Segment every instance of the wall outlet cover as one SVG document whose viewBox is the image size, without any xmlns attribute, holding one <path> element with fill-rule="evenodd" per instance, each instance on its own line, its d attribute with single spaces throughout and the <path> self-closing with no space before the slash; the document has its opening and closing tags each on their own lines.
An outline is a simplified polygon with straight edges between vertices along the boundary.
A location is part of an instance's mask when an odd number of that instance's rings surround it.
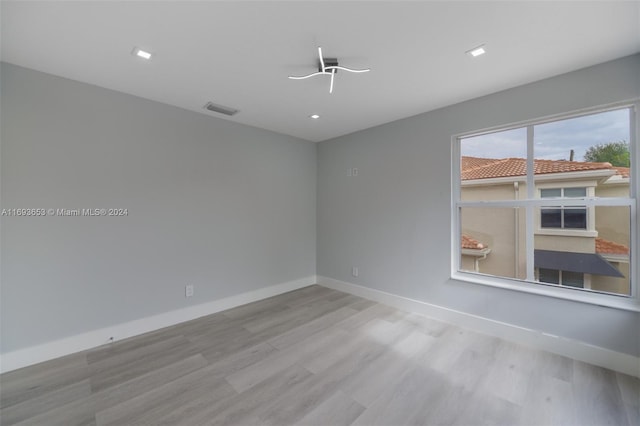
<svg viewBox="0 0 640 426">
<path fill-rule="evenodd" d="M 192 297 L 194 294 L 194 285 L 190 284 L 185 286 L 185 297 Z"/>
</svg>

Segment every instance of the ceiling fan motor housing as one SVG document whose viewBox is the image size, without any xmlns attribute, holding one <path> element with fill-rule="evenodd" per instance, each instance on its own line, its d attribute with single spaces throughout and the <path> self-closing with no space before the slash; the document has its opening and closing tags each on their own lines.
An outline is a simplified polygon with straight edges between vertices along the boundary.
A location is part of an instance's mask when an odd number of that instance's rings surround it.
<svg viewBox="0 0 640 426">
<path fill-rule="evenodd" d="M 338 66 L 338 59 L 336 58 L 323 58 L 325 68 L 331 66 Z M 321 72 L 323 71 L 321 62 L 319 62 L 318 65 L 318 71 Z M 335 70 L 331 70 L 336 74 L 337 74 L 338 70 L 334 69 Z"/>
</svg>

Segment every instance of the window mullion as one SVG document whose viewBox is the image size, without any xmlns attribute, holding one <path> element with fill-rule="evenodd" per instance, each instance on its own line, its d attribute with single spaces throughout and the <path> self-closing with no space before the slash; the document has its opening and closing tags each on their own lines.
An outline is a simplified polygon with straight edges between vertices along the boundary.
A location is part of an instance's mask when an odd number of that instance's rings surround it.
<svg viewBox="0 0 640 426">
<path fill-rule="evenodd" d="M 452 182 L 452 191 L 453 195 L 452 200 L 452 208 L 454 212 L 452 219 L 452 239 L 451 243 L 454 248 L 457 255 L 452 256 L 451 263 L 452 274 L 461 269 L 461 247 L 460 245 L 462 232 L 461 229 L 461 209 L 459 205 L 462 190 L 461 185 L 461 142 L 459 138 L 453 138 L 452 149 L 452 158 L 454 158 L 453 167 L 452 167 L 455 178 Z"/>
<path fill-rule="evenodd" d="M 630 264 L 630 282 L 637 284 L 631 286 L 631 296 L 640 301 L 640 287 L 637 283 L 640 275 L 637 266 L 640 260 L 638 242 L 638 234 L 640 231 L 640 218 L 637 211 L 640 206 L 640 179 L 638 179 L 638 173 L 640 173 L 640 153 L 638 147 L 638 132 L 640 128 L 640 115 L 637 110 L 640 106 L 640 102 L 636 101 L 633 107 L 629 109 L 630 133 L 630 145 L 631 167 L 630 194 L 629 198 L 634 199 L 634 203 L 630 207 L 632 220 L 630 224 L 630 231 L 631 235 L 636 237 L 631 239 L 630 244 L 631 253 Z"/>
<path fill-rule="evenodd" d="M 523 200 L 505 200 L 473 201 L 459 201 L 454 204 L 459 207 L 525 207 L 530 204 L 533 207 L 569 207 L 574 206 L 581 207 L 610 206 L 630 206 L 635 203 L 635 199 L 627 198 L 610 197 L 612 198 L 567 198 L 563 199 L 557 198 L 549 199 L 535 198 L 531 200 L 521 199 Z"/>
<path fill-rule="evenodd" d="M 561 206 L 560 207 L 560 229 L 565 229 L 565 219 L 564 221 L 565 215 L 565 206 L 563 205 Z M 561 193 L 561 198 L 565 198 L 565 189 L 563 188 L 560 189 Z M 560 275 L 561 277 L 561 272 Z"/>
<path fill-rule="evenodd" d="M 535 281 L 534 254 L 534 208 L 530 203 L 526 207 L 525 234 L 526 238 L 525 242 L 526 256 L 526 279 L 529 281 Z M 534 129 L 532 125 L 528 125 L 527 130 L 527 199 L 531 200 L 535 197 L 534 168 Z"/>
</svg>

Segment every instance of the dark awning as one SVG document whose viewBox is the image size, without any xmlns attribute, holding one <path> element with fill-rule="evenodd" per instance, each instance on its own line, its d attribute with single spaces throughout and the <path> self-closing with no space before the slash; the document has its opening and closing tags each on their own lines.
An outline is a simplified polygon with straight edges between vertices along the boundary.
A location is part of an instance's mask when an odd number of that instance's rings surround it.
<svg viewBox="0 0 640 426">
<path fill-rule="evenodd" d="M 605 259 L 597 253 L 583 253 L 543 250 L 536 249 L 534 255 L 534 263 L 535 267 L 550 269 L 567 271 L 624 278 L 624 275 Z"/>
</svg>

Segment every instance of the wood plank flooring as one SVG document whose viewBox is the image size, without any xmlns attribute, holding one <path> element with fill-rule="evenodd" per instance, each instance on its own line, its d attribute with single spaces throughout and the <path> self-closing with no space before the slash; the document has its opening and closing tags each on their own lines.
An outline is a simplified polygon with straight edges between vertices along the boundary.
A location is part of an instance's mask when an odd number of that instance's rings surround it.
<svg viewBox="0 0 640 426">
<path fill-rule="evenodd" d="M 640 425 L 640 380 L 550 353 L 539 351 L 318 286 L 312 286 L 147 334 L 0 375 L 0 424 L 5 425 L 292 425 Z"/>
</svg>

